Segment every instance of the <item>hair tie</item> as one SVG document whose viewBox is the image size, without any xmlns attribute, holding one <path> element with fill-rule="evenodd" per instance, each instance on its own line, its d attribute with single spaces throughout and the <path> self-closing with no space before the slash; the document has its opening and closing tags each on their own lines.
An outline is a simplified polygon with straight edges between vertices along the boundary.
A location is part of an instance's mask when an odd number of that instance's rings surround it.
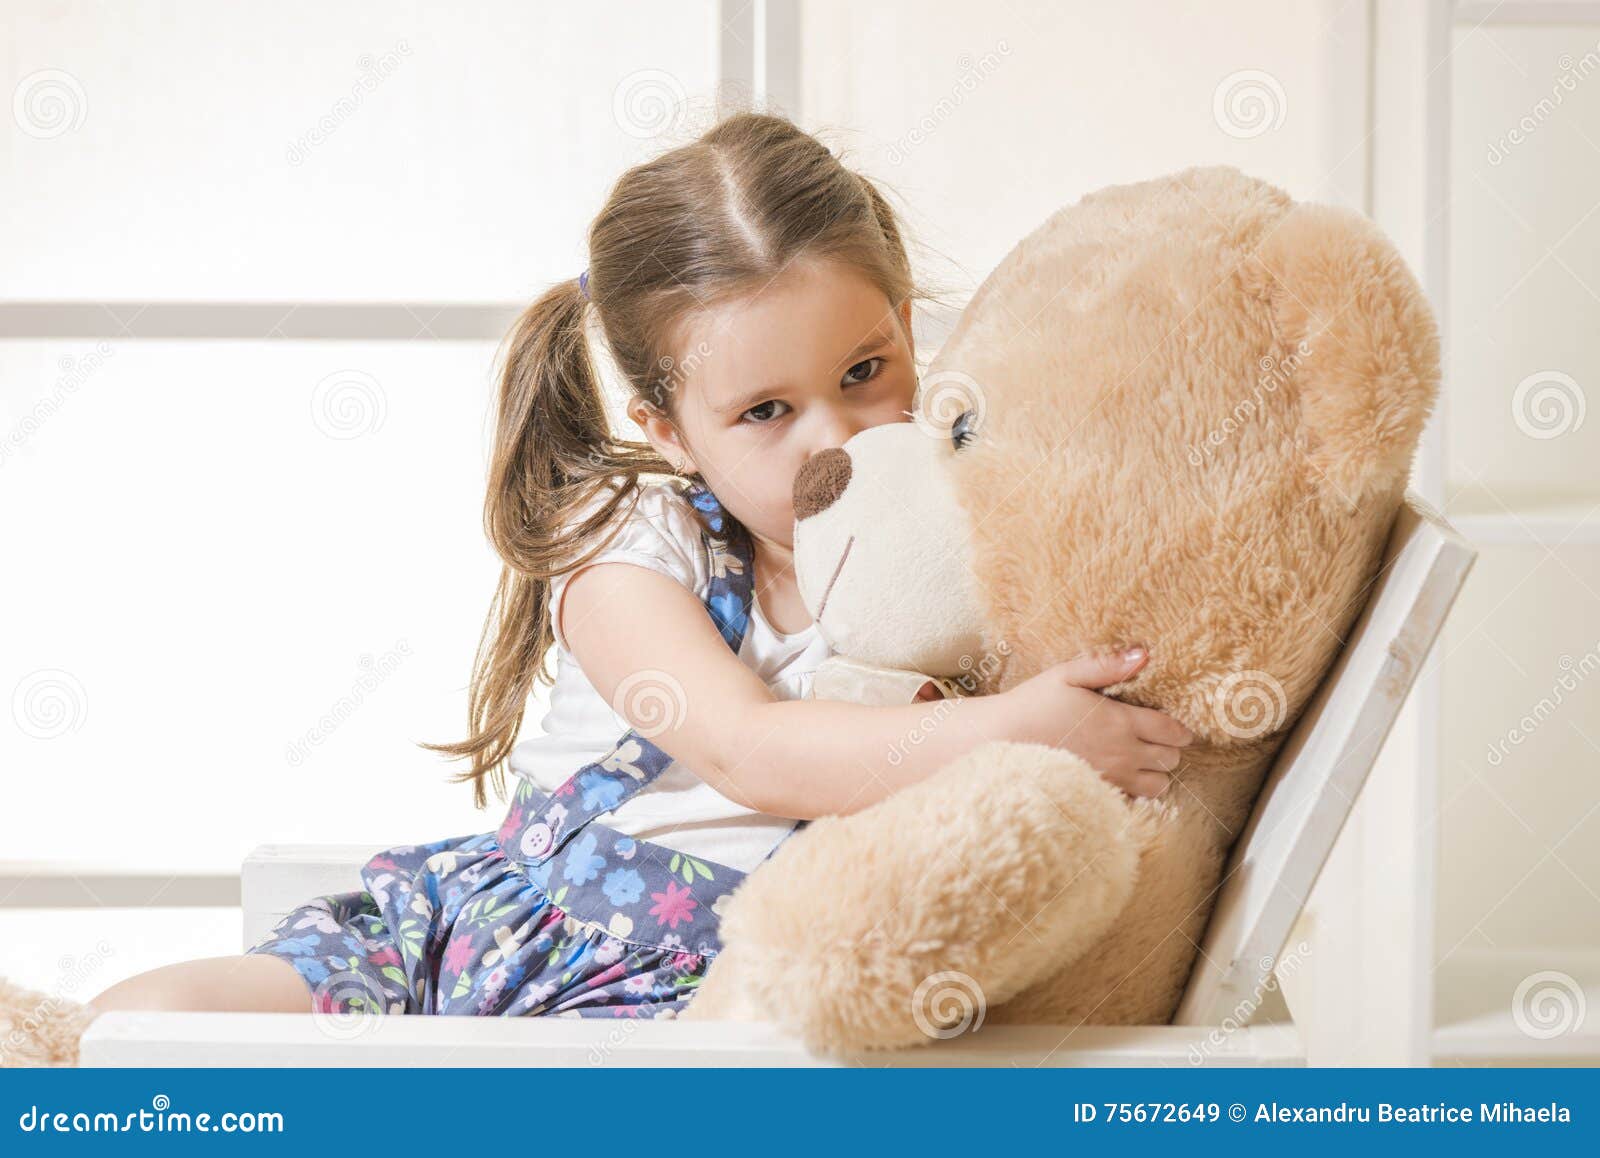
<svg viewBox="0 0 1600 1158">
<path fill-rule="evenodd" d="M 588 288 L 589 272 L 586 270 L 579 275 L 578 282 L 581 292 L 586 299 L 590 297 Z"/>
</svg>

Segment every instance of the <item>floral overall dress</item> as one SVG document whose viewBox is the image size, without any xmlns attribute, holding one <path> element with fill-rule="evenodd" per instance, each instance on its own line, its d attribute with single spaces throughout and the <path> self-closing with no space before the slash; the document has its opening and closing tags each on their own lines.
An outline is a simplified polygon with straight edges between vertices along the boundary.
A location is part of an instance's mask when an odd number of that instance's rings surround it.
<svg viewBox="0 0 1600 1158">
<path fill-rule="evenodd" d="M 596 821 L 659 777 L 673 759 L 636 729 L 629 729 L 605 756 L 580 768 L 549 795 L 522 779 L 498 831 L 392 848 L 373 856 L 360 871 L 364 890 L 317 897 L 293 910 L 247 952 L 278 955 L 292 963 L 310 988 L 315 1011 L 465 1015 L 673 1017 L 688 1004 L 719 948 L 718 919 L 724 904 L 745 873 L 622 834 Z M 702 484 L 694 483 L 687 492 L 702 525 L 711 579 L 705 605 L 724 640 L 737 652 L 748 627 L 753 587 L 753 558 L 749 537 Z"/>
</svg>

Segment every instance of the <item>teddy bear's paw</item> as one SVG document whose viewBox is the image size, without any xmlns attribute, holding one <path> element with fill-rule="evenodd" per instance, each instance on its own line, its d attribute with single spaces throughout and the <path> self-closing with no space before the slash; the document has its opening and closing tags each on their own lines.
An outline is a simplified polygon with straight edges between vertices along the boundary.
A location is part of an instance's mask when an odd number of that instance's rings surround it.
<svg viewBox="0 0 1600 1158">
<path fill-rule="evenodd" d="M 714 986 L 710 977 L 687 1015 L 702 1020 L 766 1020 L 819 1056 L 839 1056 L 922 1046 L 981 1025 L 992 998 L 978 979 L 967 972 L 945 967 L 948 960 L 972 960 L 974 949 L 942 941 L 924 942 L 915 953 L 881 932 L 812 942 L 797 951 L 746 953 L 725 962 L 729 967 Z M 713 999 L 702 1007 L 701 997 Z"/>
<path fill-rule="evenodd" d="M 79 1038 L 97 1013 L 92 1008 L 67 998 L 21 987 L 0 976 L 0 1068 L 27 1068 L 73 1066 L 78 1062 Z"/>
<path fill-rule="evenodd" d="M 693 999 L 678 1020 L 707 1021 L 756 1022 L 770 1020 L 756 993 L 761 974 L 759 970 L 746 964 L 745 956 L 737 945 L 722 950 L 712 963 L 706 975 L 695 989 Z"/>
<path fill-rule="evenodd" d="M 1131 898 L 1143 842 L 1158 821 L 1140 819 L 1123 796 L 1074 755 L 1041 745 L 996 743 L 981 745 L 933 776 L 857 814 L 817 820 L 738 887 L 722 919 L 725 949 L 702 986 L 702 1016 L 738 1019 L 753 1010 L 822 1053 L 928 1045 L 961 1021 L 963 991 L 976 1011 L 1001 1003 L 1073 961 L 1109 929 Z"/>
<path fill-rule="evenodd" d="M 1162 797 L 1140 797 L 1129 800 L 1125 824 L 1125 830 L 1128 840 L 1142 851 L 1153 847 L 1177 821 L 1185 808 L 1173 795 L 1175 788 Z"/>
</svg>

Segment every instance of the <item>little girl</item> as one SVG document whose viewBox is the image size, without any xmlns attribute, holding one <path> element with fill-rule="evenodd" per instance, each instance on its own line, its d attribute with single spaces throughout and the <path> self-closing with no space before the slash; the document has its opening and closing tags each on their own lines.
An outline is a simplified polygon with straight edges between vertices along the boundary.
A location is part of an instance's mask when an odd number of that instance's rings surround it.
<svg viewBox="0 0 1600 1158">
<path fill-rule="evenodd" d="M 980 742 L 1006 738 L 1072 748 L 1129 794 L 1158 795 L 1191 736 L 1171 718 L 1088 691 L 1129 677 L 1144 661 L 1141 652 L 1063 663 L 999 695 L 958 700 L 919 746 L 897 743 L 924 718 L 923 705 L 879 707 L 805 700 L 812 672 L 829 652 L 797 594 L 792 567 L 792 479 L 807 458 L 877 424 L 908 420 L 917 384 L 910 321 L 914 287 L 895 214 L 877 189 L 786 119 L 744 113 L 623 176 L 589 232 L 590 270 L 544 294 L 517 321 L 499 385 L 498 420 L 484 520 L 504 566 L 471 683 L 469 739 L 430 747 L 468 759 L 478 805 L 507 762 L 517 782 L 498 830 L 386 850 L 365 864 L 360 890 L 311 899 L 244 955 L 170 965 L 111 987 L 91 1007 L 581 1016 L 675 1016 L 719 952 L 718 916 L 729 893 L 808 818 L 857 811 L 925 777 Z M 621 441 L 611 432 L 584 333 L 592 313 L 630 390 L 627 411 L 648 442 Z M 557 664 L 543 736 L 516 743 L 526 704 L 554 644 Z"/>
</svg>

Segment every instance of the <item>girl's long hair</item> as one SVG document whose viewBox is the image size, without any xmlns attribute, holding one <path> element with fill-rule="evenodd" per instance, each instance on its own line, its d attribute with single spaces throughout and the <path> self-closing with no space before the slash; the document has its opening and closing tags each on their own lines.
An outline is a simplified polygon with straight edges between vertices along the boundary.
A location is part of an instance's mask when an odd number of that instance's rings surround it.
<svg viewBox="0 0 1600 1158">
<path fill-rule="evenodd" d="M 674 416 L 677 356 L 671 345 L 687 311 L 762 288 L 798 259 L 825 259 L 849 266 L 881 289 L 891 307 L 924 295 L 915 288 L 896 213 L 873 182 L 845 167 L 825 145 L 781 116 L 743 111 L 723 119 L 701 137 L 623 173 L 589 231 L 588 294 L 576 278 L 557 284 L 524 309 L 505 341 L 484 516 L 486 533 L 504 564 L 477 650 L 469 696 L 466 740 L 422 746 L 472 762 L 451 780 L 473 782 L 476 806 L 486 806 L 486 780 L 504 797 L 503 765 L 515 744 L 535 681 L 554 682 L 546 660 L 553 641 L 548 579 L 585 561 L 606 544 L 605 530 L 651 476 L 670 476 L 674 470 L 647 442 L 623 440 L 612 430 L 585 331 L 591 309 L 628 390 Z"/>
</svg>

